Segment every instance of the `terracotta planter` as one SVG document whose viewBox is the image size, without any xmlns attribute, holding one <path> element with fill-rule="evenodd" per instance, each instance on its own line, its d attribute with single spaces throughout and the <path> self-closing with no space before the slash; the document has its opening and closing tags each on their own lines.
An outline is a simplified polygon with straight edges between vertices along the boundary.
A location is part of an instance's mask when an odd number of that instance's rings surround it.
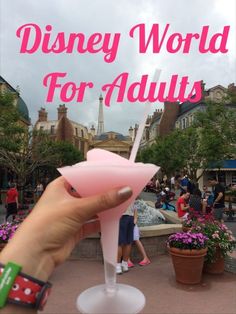
<svg viewBox="0 0 236 314">
<path fill-rule="evenodd" d="M 191 230 L 191 227 L 186 227 L 182 225 L 182 228 L 183 232 L 187 232 Z"/>
<path fill-rule="evenodd" d="M 211 262 L 205 262 L 204 265 L 204 272 L 212 274 L 223 274 L 224 270 L 225 263 L 224 261 L 224 257 L 221 256 L 221 251 L 219 247 L 216 248 L 215 258 L 215 262 L 209 263 Z"/>
<path fill-rule="evenodd" d="M 176 277 L 176 281 L 185 284 L 197 284 L 201 282 L 203 266 L 204 262 L 204 256 L 205 256 L 207 252 L 207 248 L 198 250 L 184 250 L 176 248 L 169 248 L 169 251 L 171 255 L 174 268 Z"/>
</svg>

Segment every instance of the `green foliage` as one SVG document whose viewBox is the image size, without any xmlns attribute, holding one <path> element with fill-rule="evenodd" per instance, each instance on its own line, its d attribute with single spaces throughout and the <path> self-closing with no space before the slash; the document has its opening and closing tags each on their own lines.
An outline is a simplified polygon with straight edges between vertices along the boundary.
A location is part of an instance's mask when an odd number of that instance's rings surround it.
<svg viewBox="0 0 236 314">
<path fill-rule="evenodd" d="M 208 237 L 208 243 L 207 245 L 208 249 L 206 257 L 207 262 L 215 262 L 216 256 L 216 250 L 219 248 L 222 257 L 226 257 L 228 253 L 233 251 L 233 250 L 236 246 L 236 241 L 232 233 L 227 227 L 227 226 L 211 219 L 208 219 L 200 218 L 196 220 L 194 225 L 191 230 L 192 233 L 199 232 L 203 233 L 204 235 Z"/>
<path fill-rule="evenodd" d="M 22 138 L 25 138 L 25 133 L 26 131 L 24 127 L 19 123 L 20 117 L 19 113 L 14 105 L 14 95 L 9 92 L 0 93 L 0 148 L 1 150 L 5 149 L 14 152 L 19 152 L 21 148 L 22 144 Z"/>
<path fill-rule="evenodd" d="M 184 158 L 183 149 L 182 136 L 182 132 L 178 130 L 174 130 L 171 134 L 168 135 L 164 138 L 157 138 L 155 144 L 148 148 L 141 150 L 140 155 L 142 161 L 146 163 L 153 163 L 160 166 L 165 174 L 169 175 L 177 169 L 183 169 L 185 160 Z"/>
<path fill-rule="evenodd" d="M 236 135 L 235 131 L 236 127 L 236 108 L 232 108 L 228 107 L 223 103 L 216 103 L 208 102 L 205 112 L 196 112 L 195 125 L 199 130 L 200 140 L 200 151 L 205 161 L 205 165 L 206 167 L 213 162 L 217 162 L 218 167 L 220 168 L 221 162 L 225 159 L 233 158 L 236 153 Z"/>
<path fill-rule="evenodd" d="M 51 158 L 47 165 L 55 167 L 60 167 L 74 164 L 79 162 L 83 160 L 83 158 L 82 153 L 71 144 L 71 143 L 67 142 L 46 140 L 47 141 L 41 142 L 41 146 L 39 146 L 39 154 L 43 157 L 41 158 L 46 158 L 50 154 Z"/>
</svg>

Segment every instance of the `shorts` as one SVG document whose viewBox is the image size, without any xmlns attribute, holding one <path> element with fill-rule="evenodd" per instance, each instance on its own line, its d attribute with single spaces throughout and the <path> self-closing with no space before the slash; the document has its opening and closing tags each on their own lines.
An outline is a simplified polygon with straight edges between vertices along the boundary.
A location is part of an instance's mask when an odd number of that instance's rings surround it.
<svg viewBox="0 0 236 314">
<path fill-rule="evenodd" d="M 139 240 L 140 236 L 140 234 L 139 229 L 137 225 L 134 226 L 133 237 L 133 241 L 135 241 Z"/>
<path fill-rule="evenodd" d="M 224 209 L 226 207 L 221 207 L 219 208 L 213 208 L 212 212 L 213 216 L 216 220 L 220 220 L 219 221 L 223 219 L 223 215 Z"/>
<path fill-rule="evenodd" d="M 17 203 L 13 202 L 15 203 L 8 203 L 7 208 L 7 215 L 13 215 L 17 214 Z"/>
<path fill-rule="evenodd" d="M 123 215 L 120 220 L 119 229 L 119 239 L 118 243 L 119 245 L 123 245 L 132 244 L 133 240 L 134 224 L 134 217 L 132 216 L 127 215 Z"/>
</svg>

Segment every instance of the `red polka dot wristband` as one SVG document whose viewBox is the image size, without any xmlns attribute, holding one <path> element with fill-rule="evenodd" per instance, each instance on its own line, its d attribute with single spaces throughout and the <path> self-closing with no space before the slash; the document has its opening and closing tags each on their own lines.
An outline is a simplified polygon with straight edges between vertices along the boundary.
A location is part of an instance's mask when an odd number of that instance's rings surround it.
<svg viewBox="0 0 236 314">
<path fill-rule="evenodd" d="M 6 266 L 0 264 L 0 307 L 3 307 L 7 301 L 7 303 L 19 305 L 40 310 L 44 310 L 43 309 L 46 303 L 52 287 L 51 283 L 41 281 L 28 275 L 20 272 L 21 266 L 17 265 L 13 263 L 9 262 Z"/>
</svg>

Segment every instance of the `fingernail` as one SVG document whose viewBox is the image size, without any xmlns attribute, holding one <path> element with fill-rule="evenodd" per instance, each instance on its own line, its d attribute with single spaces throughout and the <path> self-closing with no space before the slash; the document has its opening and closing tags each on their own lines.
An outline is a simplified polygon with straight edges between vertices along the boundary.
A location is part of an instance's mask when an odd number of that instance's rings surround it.
<svg viewBox="0 0 236 314">
<path fill-rule="evenodd" d="M 121 200 L 125 200 L 129 198 L 132 194 L 132 190 L 131 188 L 127 186 L 128 187 L 124 187 L 118 191 L 118 196 Z"/>
</svg>

